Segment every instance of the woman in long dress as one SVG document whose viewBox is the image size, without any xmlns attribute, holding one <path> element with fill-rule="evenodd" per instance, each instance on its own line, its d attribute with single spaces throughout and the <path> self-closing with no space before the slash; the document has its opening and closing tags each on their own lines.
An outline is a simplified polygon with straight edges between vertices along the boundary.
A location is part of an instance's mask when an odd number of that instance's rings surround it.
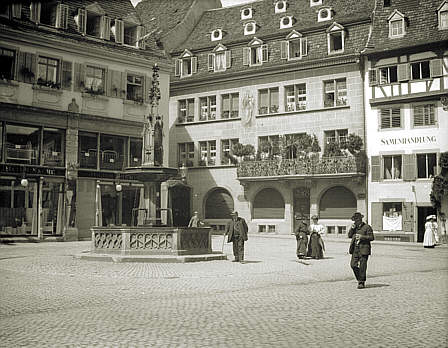
<svg viewBox="0 0 448 348">
<path fill-rule="evenodd" d="M 318 223 L 318 215 L 313 215 L 312 218 L 312 222 L 310 226 L 310 240 L 308 250 L 308 256 L 315 259 L 321 259 L 324 257 L 323 253 L 325 249 L 324 243 L 322 237 L 325 232 L 325 227 Z"/>
<path fill-rule="evenodd" d="M 424 236 L 423 245 L 426 248 L 434 248 L 435 244 L 436 244 L 435 239 L 435 235 L 437 227 L 437 225 L 435 221 L 435 216 L 433 215 L 429 215 L 426 219 L 425 228 L 425 232 Z"/>
</svg>

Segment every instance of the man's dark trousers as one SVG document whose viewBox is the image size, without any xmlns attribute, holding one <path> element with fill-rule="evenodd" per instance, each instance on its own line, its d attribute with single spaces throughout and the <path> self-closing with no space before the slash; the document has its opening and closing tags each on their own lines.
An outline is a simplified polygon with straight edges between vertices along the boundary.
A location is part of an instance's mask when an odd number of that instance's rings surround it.
<svg viewBox="0 0 448 348">
<path fill-rule="evenodd" d="M 367 263 L 369 255 L 362 255 L 361 256 L 360 251 L 358 246 L 355 246 L 352 256 L 350 265 L 358 282 L 365 282 L 366 280 L 366 275 Z"/>
<path fill-rule="evenodd" d="M 233 247 L 233 253 L 236 261 L 243 261 L 244 259 L 244 240 L 241 235 L 236 236 L 234 235 L 232 239 Z"/>
</svg>

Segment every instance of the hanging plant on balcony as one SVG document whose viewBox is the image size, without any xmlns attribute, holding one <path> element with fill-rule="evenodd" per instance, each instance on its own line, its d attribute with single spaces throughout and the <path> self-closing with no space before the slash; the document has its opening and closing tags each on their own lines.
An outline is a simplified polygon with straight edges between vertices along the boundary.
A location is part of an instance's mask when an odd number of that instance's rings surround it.
<svg viewBox="0 0 448 348">
<path fill-rule="evenodd" d="M 242 149 L 243 155 L 244 160 L 254 160 L 255 149 L 253 145 L 249 144 L 245 144 L 244 146 L 243 144 L 243 151 Z"/>
<path fill-rule="evenodd" d="M 325 147 L 323 155 L 325 157 L 336 157 L 343 156 L 343 151 L 342 153 L 341 148 L 339 142 L 334 141 L 330 141 Z"/>
<path fill-rule="evenodd" d="M 360 152 L 363 147 L 363 141 L 361 137 L 353 133 L 349 134 L 351 135 L 348 135 L 347 139 L 345 142 L 341 142 L 341 149 L 347 150 L 350 154 L 354 156 Z"/>
</svg>

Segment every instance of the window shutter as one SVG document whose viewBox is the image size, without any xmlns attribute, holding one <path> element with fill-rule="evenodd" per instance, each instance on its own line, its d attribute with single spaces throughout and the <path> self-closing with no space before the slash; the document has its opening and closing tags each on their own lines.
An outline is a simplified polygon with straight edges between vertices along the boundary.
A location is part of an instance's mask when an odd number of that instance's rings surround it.
<svg viewBox="0 0 448 348">
<path fill-rule="evenodd" d="M 378 85 L 378 70 L 376 69 L 369 69 L 369 86 L 374 86 Z"/>
<path fill-rule="evenodd" d="M 430 61 L 430 76 L 433 77 L 439 77 L 443 75 L 442 68 L 442 59 L 434 59 Z"/>
<path fill-rule="evenodd" d="M 414 222 L 413 215 L 414 217 L 413 204 L 412 202 L 403 202 L 402 216 L 403 220 L 403 225 L 402 227 L 404 232 L 411 232 L 415 229 L 413 229 Z"/>
<path fill-rule="evenodd" d="M 137 40 L 136 47 L 143 49 L 145 49 L 146 46 L 145 41 L 146 40 L 142 39 L 146 34 L 146 28 L 143 26 L 138 26 L 137 29 Z"/>
<path fill-rule="evenodd" d="M 74 82 L 75 80 L 74 87 L 74 91 L 83 91 L 85 87 L 84 84 L 84 65 L 79 63 L 76 63 L 75 61 L 74 68 Z"/>
<path fill-rule="evenodd" d="M 12 6 L 12 17 L 15 18 L 21 18 L 22 4 L 20 3 L 13 3 Z"/>
<path fill-rule="evenodd" d="M 124 41 L 124 24 L 122 20 L 116 19 L 115 22 L 115 42 L 119 43 L 123 43 Z"/>
<path fill-rule="evenodd" d="M 56 19 L 55 26 L 58 28 L 65 29 L 67 28 L 68 12 L 68 6 L 64 4 L 58 4 L 57 7 L 56 15 Z"/>
<path fill-rule="evenodd" d="M 227 50 L 225 53 L 226 63 L 226 68 L 230 68 L 231 66 L 231 50 Z"/>
<path fill-rule="evenodd" d="M 403 180 L 410 181 L 416 180 L 416 158 L 415 154 L 404 154 L 403 156 L 402 154 L 403 162 Z"/>
<path fill-rule="evenodd" d="M 261 46 L 262 54 L 262 62 L 267 62 L 268 60 L 268 47 L 267 45 L 263 45 Z"/>
<path fill-rule="evenodd" d="M 214 60 L 215 56 L 212 52 L 211 54 L 208 54 L 208 70 L 210 71 L 214 71 Z"/>
<path fill-rule="evenodd" d="M 405 81 L 409 80 L 409 66 L 406 62 L 405 64 L 399 64 L 397 67 L 398 81 Z"/>
<path fill-rule="evenodd" d="M 248 66 L 249 64 L 250 52 L 250 48 L 248 47 L 244 47 L 243 50 L 243 64 L 244 66 Z"/>
<path fill-rule="evenodd" d="M 41 3 L 39 2 L 31 2 L 30 7 L 30 21 L 34 22 L 35 23 L 39 23 L 40 21 L 41 7 Z"/>
<path fill-rule="evenodd" d="M 400 108 L 394 108 L 392 109 L 391 110 L 391 127 L 394 128 L 401 128 L 401 112 Z"/>
<path fill-rule="evenodd" d="M 381 202 L 372 202 L 371 205 L 371 225 L 373 230 L 376 231 L 382 231 L 383 227 L 382 225 L 383 211 L 382 213 L 383 203 Z"/>
<path fill-rule="evenodd" d="M 78 31 L 83 34 L 87 33 L 86 32 L 86 24 L 87 14 L 85 9 L 79 8 L 76 22 L 77 22 Z"/>
<path fill-rule="evenodd" d="M 175 76 L 180 76 L 181 63 L 182 63 L 181 59 L 175 59 Z"/>
<path fill-rule="evenodd" d="M 371 156 L 371 173 L 372 179 L 371 177 L 372 182 L 377 182 L 381 180 L 381 165 L 380 156 Z"/>
<path fill-rule="evenodd" d="M 110 18 L 106 16 L 102 16 L 101 19 L 101 32 L 100 36 L 101 38 L 106 40 L 110 40 Z"/>
<path fill-rule="evenodd" d="M 301 56 L 307 56 L 308 52 L 307 43 L 307 38 L 305 37 L 306 38 L 301 38 Z"/>
<path fill-rule="evenodd" d="M 191 68 L 192 74 L 197 73 L 197 66 L 198 64 L 197 57 L 192 57 L 191 60 L 192 67 Z"/>
<path fill-rule="evenodd" d="M 288 46 L 289 42 L 287 41 L 281 41 L 281 59 L 287 59 L 288 57 Z"/>
<path fill-rule="evenodd" d="M 62 61 L 62 78 L 61 85 L 62 89 L 69 90 L 71 90 L 72 82 L 72 62 L 68 61 Z"/>
<path fill-rule="evenodd" d="M 414 106 L 413 111 L 413 125 L 416 126 L 423 126 L 424 124 L 424 110 L 423 106 L 419 106 Z"/>
<path fill-rule="evenodd" d="M 33 53 L 25 52 L 19 52 L 18 63 L 18 81 L 28 83 L 33 83 L 35 77 L 36 71 L 35 66 L 36 68 L 35 56 Z"/>
</svg>

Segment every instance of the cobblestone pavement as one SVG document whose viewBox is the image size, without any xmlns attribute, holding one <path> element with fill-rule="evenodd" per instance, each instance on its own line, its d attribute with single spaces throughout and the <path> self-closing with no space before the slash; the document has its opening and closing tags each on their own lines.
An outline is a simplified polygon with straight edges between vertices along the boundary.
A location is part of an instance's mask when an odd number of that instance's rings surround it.
<svg viewBox="0 0 448 348">
<path fill-rule="evenodd" d="M 348 242 L 326 241 L 327 252 L 325 260 L 307 260 L 300 264 L 295 257 L 295 239 L 291 236 L 280 238 L 253 237 L 246 244 L 246 264 L 223 261 L 214 261 L 183 264 L 149 263 L 112 263 L 80 260 L 72 256 L 90 248 L 89 242 L 17 244 L 0 246 L 0 347 L 300 347 L 448 347 L 448 246 L 427 249 L 415 244 L 392 245 L 374 242 L 373 256 L 369 259 L 367 289 L 357 290 L 349 265 Z M 213 239 L 214 250 L 221 250 L 222 237 L 216 235 Z M 231 260 L 231 244 L 226 244 L 224 250 Z"/>
</svg>

